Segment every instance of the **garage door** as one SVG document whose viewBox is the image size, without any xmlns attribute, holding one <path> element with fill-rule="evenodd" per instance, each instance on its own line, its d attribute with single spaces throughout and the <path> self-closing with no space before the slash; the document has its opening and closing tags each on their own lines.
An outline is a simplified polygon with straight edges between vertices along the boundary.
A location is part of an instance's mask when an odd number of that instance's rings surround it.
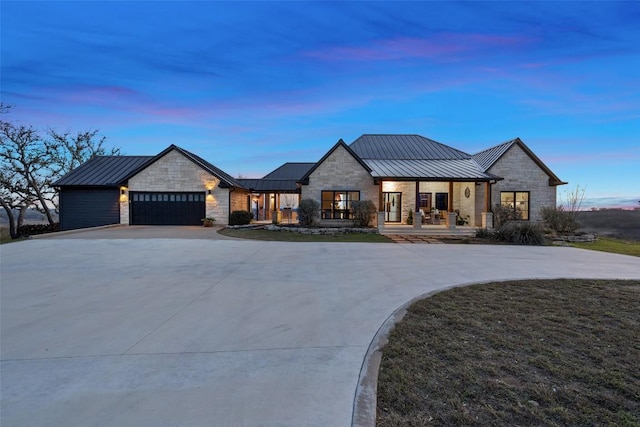
<svg viewBox="0 0 640 427">
<path fill-rule="evenodd" d="M 133 225 L 201 225 L 201 219 L 205 217 L 205 192 L 130 192 L 130 223 Z"/>
<path fill-rule="evenodd" d="M 61 230 L 67 230 L 113 224 L 118 224 L 120 221 L 119 200 L 120 192 L 118 188 L 78 188 L 62 187 L 59 195 L 60 205 L 60 226 Z"/>
</svg>

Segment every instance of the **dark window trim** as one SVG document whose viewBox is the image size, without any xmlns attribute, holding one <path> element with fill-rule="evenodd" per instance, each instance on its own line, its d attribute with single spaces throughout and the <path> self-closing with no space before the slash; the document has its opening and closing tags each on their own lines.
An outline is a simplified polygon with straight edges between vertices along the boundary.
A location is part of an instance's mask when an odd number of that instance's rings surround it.
<svg viewBox="0 0 640 427">
<path fill-rule="evenodd" d="M 350 208 L 351 202 L 360 200 L 360 190 L 321 190 L 321 219 L 339 219 L 348 220 L 354 218 Z M 336 193 L 347 193 L 347 198 L 346 202 L 347 206 L 343 209 L 339 209 L 338 202 L 335 202 Z M 350 198 L 349 195 L 357 192 L 357 199 Z M 331 199 L 323 197 L 325 193 L 331 193 Z M 329 201 L 329 206 L 324 203 Z"/>
<path fill-rule="evenodd" d="M 440 211 L 447 211 L 448 209 L 449 203 L 449 193 L 447 192 L 436 192 L 435 195 L 433 204 L 434 202 L 435 209 L 439 210 Z M 445 199 L 441 203 L 439 199 L 441 198 Z"/>
<path fill-rule="evenodd" d="M 508 207 L 512 209 L 510 220 L 525 221 L 530 221 L 530 216 L 531 206 L 530 191 L 500 191 L 500 205 Z M 518 210 L 516 204 L 516 194 L 522 194 L 527 193 L 527 197 L 526 206 L 527 206 L 526 213 L 526 219 L 518 218 Z M 507 206 L 502 204 L 502 194 L 511 194 L 513 198 L 513 206 Z"/>
</svg>

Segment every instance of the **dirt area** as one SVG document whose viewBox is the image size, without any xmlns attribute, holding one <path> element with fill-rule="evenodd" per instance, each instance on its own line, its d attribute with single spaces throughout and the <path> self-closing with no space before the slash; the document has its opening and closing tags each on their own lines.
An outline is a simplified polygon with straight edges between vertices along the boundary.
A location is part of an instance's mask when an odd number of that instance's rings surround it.
<svg viewBox="0 0 640 427">
<path fill-rule="evenodd" d="M 596 211 L 586 211 L 578 212 L 577 219 L 581 226 L 580 231 L 598 234 L 599 235 L 629 240 L 640 241 L 640 209 L 632 210 L 608 209 L 603 209 Z"/>
</svg>

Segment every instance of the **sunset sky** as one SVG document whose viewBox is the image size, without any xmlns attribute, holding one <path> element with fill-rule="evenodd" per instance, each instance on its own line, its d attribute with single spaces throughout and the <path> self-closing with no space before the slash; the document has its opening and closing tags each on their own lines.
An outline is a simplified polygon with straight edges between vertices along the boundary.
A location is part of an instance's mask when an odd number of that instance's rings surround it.
<svg viewBox="0 0 640 427">
<path fill-rule="evenodd" d="M 287 161 L 316 162 L 340 137 L 349 143 L 364 133 L 416 133 L 471 153 L 519 136 L 562 180 L 571 182 L 558 192 L 586 186 L 588 199 L 611 197 L 639 205 L 640 194 L 640 2 L 202 2 L 132 1 L 14 2 L 2 0 L 1 7 L 1 100 L 12 106 L 10 120 L 24 124 L 73 131 L 97 129 L 126 154 L 156 154 L 172 143 L 198 154 L 234 176 L 260 177 Z"/>
</svg>

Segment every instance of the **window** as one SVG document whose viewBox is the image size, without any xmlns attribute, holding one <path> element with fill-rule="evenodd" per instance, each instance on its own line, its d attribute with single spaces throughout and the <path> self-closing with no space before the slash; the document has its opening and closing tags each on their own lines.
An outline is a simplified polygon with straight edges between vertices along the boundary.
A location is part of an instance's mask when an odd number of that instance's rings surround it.
<svg viewBox="0 0 640 427">
<path fill-rule="evenodd" d="M 447 211 L 448 209 L 448 193 L 436 193 L 436 202 L 435 206 L 437 210 L 443 211 Z"/>
<path fill-rule="evenodd" d="M 432 207 L 432 194 L 430 193 L 419 193 L 419 209 L 421 209 L 426 213 L 430 212 Z"/>
<path fill-rule="evenodd" d="M 352 202 L 360 200 L 360 195 L 359 191 L 322 191 L 322 195 L 321 210 L 323 219 L 351 219 Z"/>
<path fill-rule="evenodd" d="M 515 220 L 529 220 L 529 192 L 500 192 L 501 201 L 501 205 L 510 209 L 511 211 L 510 219 Z"/>
</svg>

